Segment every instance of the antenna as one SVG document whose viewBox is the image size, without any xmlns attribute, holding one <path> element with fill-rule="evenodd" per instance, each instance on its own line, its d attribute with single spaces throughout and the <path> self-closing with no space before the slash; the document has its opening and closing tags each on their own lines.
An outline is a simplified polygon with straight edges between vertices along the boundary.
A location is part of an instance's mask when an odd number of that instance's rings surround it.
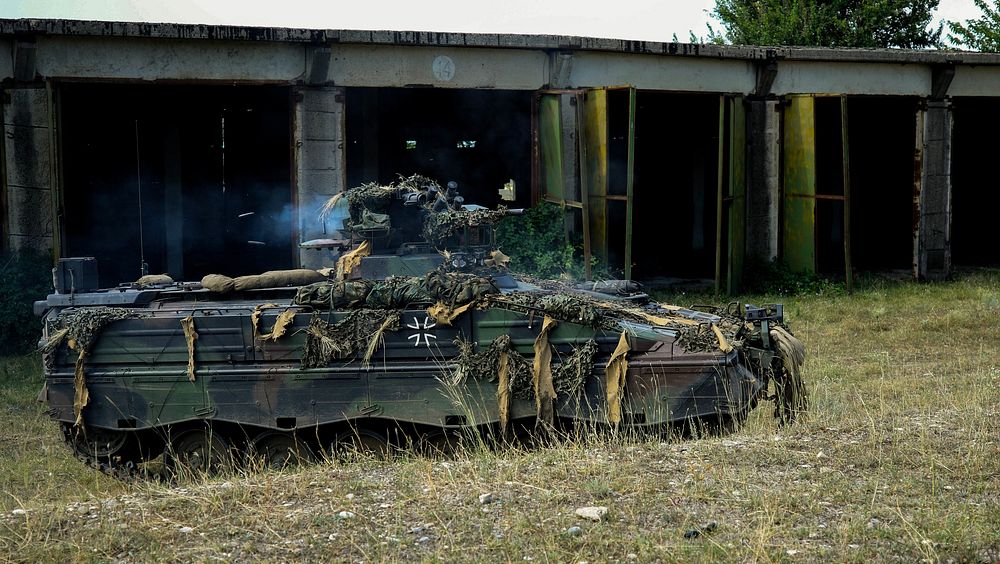
<svg viewBox="0 0 1000 564">
<path fill-rule="evenodd" d="M 140 248 L 140 268 L 141 276 L 148 275 L 148 265 L 145 260 L 144 255 L 143 220 L 141 181 L 140 156 L 139 143 L 139 133 L 138 118 L 135 121 L 135 141 L 137 185 L 138 215 L 139 238 Z"/>
</svg>

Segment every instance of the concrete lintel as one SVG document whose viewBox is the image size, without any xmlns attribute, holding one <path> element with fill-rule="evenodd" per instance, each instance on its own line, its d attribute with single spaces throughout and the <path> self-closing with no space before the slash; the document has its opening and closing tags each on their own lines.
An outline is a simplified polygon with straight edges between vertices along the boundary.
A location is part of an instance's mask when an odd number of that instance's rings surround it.
<svg viewBox="0 0 1000 564">
<path fill-rule="evenodd" d="M 158 80 L 293 81 L 305 75 L 305 59 L 301 46 L 283 44 L 243 43 L 217 41 L 205 42 L 191 42 L 150 39 L 132 39 L 127 41 L 117 38 L 56 36 L 39 38 L 37 42 L 37 68 L 40 75 L 47 78 L 119 79 L 126 80 Z"/>
<path fill-rule="evenodd" d="M 445 88 L 496 88 L 522 90 L 541 89 L 548 81 L 548 57 L 544 52 L 494 49 L 469 49 L 449 47 L 422 47 L 335 45 L 331 50 L 330 80 L 338 86 L 385 87 L 426 86 Z"/>
<path fill-rule="evenodd" d="M 746 61 L 714 60 L 646 55 L 630 55 L 581 51 L 574 54 L 570 82 L 571 87 L 596 87 L 612 85 L 630 85 L 640 89 L 656 90 L 737 93 L 747 94 L 753 91 L 756 81 L 755 72 L 752 63 Z"/>
<path fill-rule="evenodd" d="M 1000 67 L 984 66 L 958 66 L 955 70 L 955 75 L 948 90 L 948 95 L 953 97 L 966 96 L 996 96 L 1000 89 Z"/>
<path fill-rule="evenodd" d="M 74 37 L 216 41 L 229 41 L 246 43 L 327 44 L 331 43 L 372 45 L 477 46 L 484 45 L 547 50 L 565 48 L 611 52 L 667 55 L 719 59 L 759 60 L 773 58 L 802 61 L 923 64 L 954 63 L 975 65 L 1000 65 L 1000 54 L 956 51 L 885 49 L 835 49 L 812 47 L 714 45 L 536 34 L 468 33 L 403 30 L 377 30 L 298 29 L 292 28 L 141 22 L 88 21 L 59 19 L 0 19 L 0 36 L 23 36 Z"/>
<path fill-rule="evenodd" d="M 773 93 L 779 95 L 794 94 L 899 95 L 929 96 L 931 92 L 932 77 L 930 67 L 925 65 L 912 65 L 877 63 L 862 65 L 850 63 L 781 61 L 772 89 Z"/>
</svg>

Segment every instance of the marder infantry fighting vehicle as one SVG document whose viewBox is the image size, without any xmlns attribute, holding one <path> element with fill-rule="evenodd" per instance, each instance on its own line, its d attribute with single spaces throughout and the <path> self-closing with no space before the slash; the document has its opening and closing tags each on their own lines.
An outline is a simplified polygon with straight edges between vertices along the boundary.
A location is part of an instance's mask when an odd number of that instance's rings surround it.
<svg viewBox="0 0 1000 564">
<path fill-rule="evenodd" d="M 342 247 L 343 253 L 329 269 L 280 271 L 235 278 L 209 274 L 199 283 L 177 283 L 164 274 L 98 291 L 93 259 L 63 259 L 53 273 L 57 292 L 35 306 L 44 321 L 45 384 L 40 397 L 78 455 L 103 470 L 129 471 L 159 460 L 207 471 L 241 453 L 257 453 L 272 465 L 355 449 L 378 451 L 410 447 L 446 449 L 470 430 L 503 438 L 575 427 L 659 429 L 677 422 L 738 423 L 774 387 L 778 416 L 787 421 L 806 406 L 800 371 L 804 350 L 784 326 L 781 305 L 687 309 L 654 303 L 632 283 L 620 281 L 573 286 L 512 275 L 493 239 L 494 225 L 512 210 L 465 206 L 454 185 L 443 190 L 427 179 L 412 177 L 388 186 L 368 185 L 350 190 L 329 201 L 327 209 L 347 211 L 342 239 L 305 242 L 312 248 Z"/>
</svg>

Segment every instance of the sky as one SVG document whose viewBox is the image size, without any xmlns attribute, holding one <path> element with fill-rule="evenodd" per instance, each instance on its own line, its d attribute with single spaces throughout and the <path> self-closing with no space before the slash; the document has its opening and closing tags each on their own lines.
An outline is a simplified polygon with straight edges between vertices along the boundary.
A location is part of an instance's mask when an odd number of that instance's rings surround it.
<svg viewBox="0 0 1000 564">
<path fill-rule="evenodd" d="M 689 41 L 689 31 L 704 37 L 714 0 L 628 0 L 624 2 L 583 0 L 332 0 L 0 0 L 0 18 L 50 18 L 216 24 L 334 29 L 374 29 L 575 35 L 670 42 L 675 34 L 680 41 Z M 977 17 L 980 13 L 971 0 L 941 0 L 937 15 L 939 19 L 964 20 Z"/>
</svg>

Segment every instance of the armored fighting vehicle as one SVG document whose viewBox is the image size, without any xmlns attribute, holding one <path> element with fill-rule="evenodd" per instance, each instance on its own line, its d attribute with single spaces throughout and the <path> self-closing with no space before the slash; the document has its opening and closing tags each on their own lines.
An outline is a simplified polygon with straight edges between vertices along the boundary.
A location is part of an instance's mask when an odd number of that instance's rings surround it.
<svg viewBox="0 0 1000 564">
<path fill-rule="evenodd" d="M 364 185 L 332 198 L 323 211 L 344 216 L 339 238 L 302 243 L 322 255 L 341 253 L 326 269 L 279 271 L 234 278 L 210 274 L 198 282 L 176 282 L 164 274 L 108 289 L 97 289 L 94 259 L 63 259 L 54 271 L 56 292 L 35 306 L 43 321 L 44 387 L 39 396 L 79 457 L 106 471 L 131 472 L 152 462 L 206 471 L 252 452 L 272 466 L 359 450 L 385 452 L 399 448 L 446 450 L 472 433 L 504 440 L 571 429 L 662 429 L 671 424 L 701 422 L 716 426 L 737 423 L 773 389 L 777 415 L 787 422 L 806 406 L 800 370 L 805 351 L 784 325 L 781 305 L 689 309 L 655 303 L 631 281 L 603 281 L 575 285 L 520 276 L 507 271 L 508 258 L 495 246 L 495 225 L 518 211 L 465 205 L 454 183 L 443 189 L 428 179 L 412 177 L 387 186 Z"/>
</svg>

